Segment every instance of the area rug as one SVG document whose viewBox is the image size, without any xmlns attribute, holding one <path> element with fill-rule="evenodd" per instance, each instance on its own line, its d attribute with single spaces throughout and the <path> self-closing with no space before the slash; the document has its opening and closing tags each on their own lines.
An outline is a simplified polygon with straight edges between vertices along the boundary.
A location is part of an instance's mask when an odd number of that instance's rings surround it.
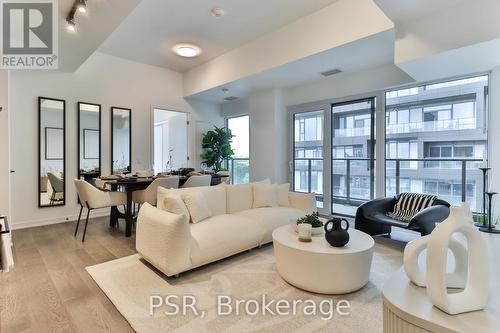
<svg viewBox="0 0 500 333">
<path fill-rule="evenodd" d="M 381 289 L 386 278 L 398 269 L 402 262 L 402 247 L 377 241 L 371 270 L 370 281 L 364 288 L 351 294 L 331 296 L 315 294 L 300 290 L 290 285 L 280 277 L 276 270 L 272 246 L 268 246 L 238 255 L 183 274 L 178 278 L 167 278 L 138 256 L 134 255 L 86 268 L 91 276 L 137 333 L 170 332 L 246 332 L 250 331 L 269 332 L 382 332 L 382 308 Z M 276 307 L 270 307 L 271 312 L 265 311 L 265 302 L 275 304 L 280 300 L 291 306 L 294 301 L 298 304 L 296 310 L 281 311 L 281 315 L 276 312 Z M 163 306 L 157 308 L 150 314 L 150 302 L 159 307 L 161 296 L 164 300 L 168 295 L 175 295 L 168 300 L 178 306 L 180 313 L 174 315 L 176 308 Z M 186 296 L 186 303 L 196 300 L 197 315 L 188 307 L 186 313 L 181 314 L 182 296 Z M 329 306 L 336 306 L 340 300 L 347 300 L 350 304 L 347 316 L 345 309 L 339 312 Z M 240 302 L 240 312 L 236 313 L 236 300 L 254 300 L 254 304 L 248 304 L 248 312 Z M 314 314 L 311 307 L 305 312 L 305 304 L 312 306 L 312 302 L 319 306 Z M 225 297 L 222 302 L 226 306 L 221 306 L 218 297 Z M 262 308 L 256 313 L 257 302 Z"/>
</svg>

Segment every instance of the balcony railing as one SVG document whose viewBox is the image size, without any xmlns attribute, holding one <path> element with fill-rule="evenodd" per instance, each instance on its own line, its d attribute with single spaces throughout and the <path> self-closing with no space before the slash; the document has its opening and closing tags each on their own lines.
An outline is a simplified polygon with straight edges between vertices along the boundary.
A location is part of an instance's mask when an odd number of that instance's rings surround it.
<svg viewBox="0 0 500 333">
<path fill-rule="evenodd" d="M 315 193 L 317 205 L 319 207 L 323 207 L 323 158 L 294 158 L 294 165 L 293 188 L 295 192 L 310 193 Z"/>
<path fill-rule="evenodd" d="M 433 194 L 453 204 L 461 202 L 468 202 L 474 210 L 479 210 L 482 205 L 482 173 L 478 168 L 482 160 L 478 159 L 452 158 L 428 158 L 402 159 L 386 159 L 386 191 L 388 196 L 401 193 L 406 191 Z M 348 211 L 347 215 L 354 215 L 356 206 L 375 198 L 375 177 L 374 166 L 375 162 L 368 158 L 332 158 L 332 206 L 334 211 L 341 209 L 343 214 Z M 294 189 L 298 192 L 316 192 L 318 201 L 323 202 L 323 158 L 296 158 L 294 165 Z M 438 168 L 436 163 L 448 167 Z M 409 165 L 416 168 L 408 168 Z"/>
<path fill-rule="evenodd" d="M 418 132 L 430 132 L 452 130 L 458 130 L 475 129 L 477 125 L 476 124 L 476 118 L 465 118 L 461 119 L 454 119 L 431 121 L 416 122 L 412 123 L 394 124 L 386 124 L 386 134 L 396 134 Z"/>
<path fill-rule="evenodd" d="M 228 170 L 230 173 L 230 180 L 231 184 L 242 184 L 249 183 L 250 179 L 249 170 L 249 162 L 250 164 L 249 158 L 234 158 L 226 162 L 228 165 Z"/>
</svg>

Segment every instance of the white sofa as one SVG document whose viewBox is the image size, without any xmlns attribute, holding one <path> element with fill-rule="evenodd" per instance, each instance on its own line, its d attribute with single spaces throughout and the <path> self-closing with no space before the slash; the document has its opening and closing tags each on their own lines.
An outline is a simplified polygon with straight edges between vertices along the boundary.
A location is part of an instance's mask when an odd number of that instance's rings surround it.
<svg viewBox="0 0 500 333">
<path fill-rule="evenodd" d="M 222 184 L 217 186 L 177 189 L 158 188 L 158 207 L 154 207 L 146 203 L 141 207 L 138 218 L 136 237 L 136 247 L 139 254 L 155 267 L 168 276 L 173 276 L 199 266 L 207 264 L 272 241 L 271 232 L 278 227 L 291 223 L 297 219 L 316 210 L 315 194 L 304 194 L 285 192 L 288 196 L 289 206 L 281 206 L 253 208 L 254 184 L 236 185 L 228 185 Z M 176 214 L 166 211 L 165 203 L 166 197 L 175 193 L 183 195 L 189 191 L 201 192 L 207 201 L 212 212 L 212 216 L 195 224 L 190 222 L 190 218 L 182 214 Z"/>
</svg>

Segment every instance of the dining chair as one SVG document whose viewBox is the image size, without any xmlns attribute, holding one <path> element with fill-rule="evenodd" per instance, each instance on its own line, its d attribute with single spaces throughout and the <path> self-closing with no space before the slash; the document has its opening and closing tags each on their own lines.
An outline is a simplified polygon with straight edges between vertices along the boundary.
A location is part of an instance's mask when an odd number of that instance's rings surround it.
<svg viewBox="0 0 500 333">
<path fill-rule="evenodd" d="M 212 177 L 211 175 L 202 175 L 200 176 L 192 176 L 188 178 L 182 187 L 184 188 L 195 187 L 210 186 Z"/>
<path fill-rule="evenodd" d="M 62 178 L 51 172 L 47 172 L 47 176 L 52 189 L 52 194 L 50 198 L 50 202 L 49 205 L 51 206 L 55 204 L 55 201 L 60 200 L 56 197 L 58 193 L 63 193 L 64 191 L 64 181 Z"/>
<path fill-rule="evenodd" d="M 86 219 L 82 242 L 84 242 L 89 218 L 91 210 L 122 205 L 126 205 L 126 194 L 122 192 L 113 192 L 101 190 L 83 180 L 75 179 L 74 181 L 80 201 L 81 207 L 75 231 L 74 237 L 76 237 L 78 230 L 81 217 L 84 206 L 88 209 Z"/>
<path fill-rule="evenodd" d="M 141 205 L 146 202 L 156 207 L 157 201 L 157 191 L 158 187 L 163 187 L 169 189 L 177 189 L 179 186 L 179 176 L 170 176 L 168 177 L 161 177 L 154 180 L 146 189 L 133 192 L 132 197 L 132 201 L 137 204 Z"/>
</svg>

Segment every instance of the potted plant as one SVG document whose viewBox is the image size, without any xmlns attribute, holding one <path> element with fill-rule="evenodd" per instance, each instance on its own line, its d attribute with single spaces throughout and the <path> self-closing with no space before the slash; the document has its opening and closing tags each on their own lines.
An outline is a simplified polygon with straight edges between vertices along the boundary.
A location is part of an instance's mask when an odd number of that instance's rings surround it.
<svg viewBox="0 0 500 333">
<path fill-rule="evenodd" d="M 224 170 L 223 165 L 224 161 L 232 159 L 234 153 L 231 148 L 231 144 L 233 136 L 230 129 L 226 128 L 220 128 L 214 125 L 214 130 L 209 131 L 203 135 L 202 144 L 203 152 L 200 156 L 203 162 L 207 167 L 212 168 L 216 172 Z"/>
<path fill-rule="evenodd" d="M 294 228 L 297 233 L 298 231 L 298 225 L 303 223 L 310 224 L 312 227 L 312 235 L 318 235 L 323 233 L 324 229 L 323 222 L 320 221 L 318 212 L 314 212 L 311 214 L 309 214 L 302 218 L 298 219 L 294 225 Z"/>
</svg>

